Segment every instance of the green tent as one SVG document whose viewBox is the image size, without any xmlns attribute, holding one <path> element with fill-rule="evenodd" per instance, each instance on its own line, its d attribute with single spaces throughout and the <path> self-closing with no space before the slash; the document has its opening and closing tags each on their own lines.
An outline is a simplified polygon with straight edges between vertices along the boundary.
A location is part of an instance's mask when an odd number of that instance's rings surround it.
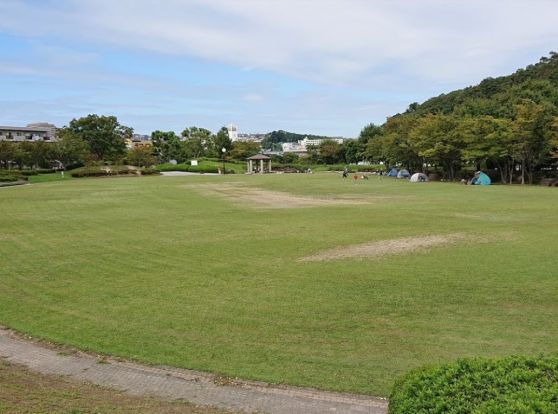
<svg viewBox="0 0 558 414">
<path fill-rule="evenodd" d="M 490 177 L 483 172 L 479 170 L 475 175 L 473 182 L 474 185 L 491 185 L 491 181 Z"/>
</svg>

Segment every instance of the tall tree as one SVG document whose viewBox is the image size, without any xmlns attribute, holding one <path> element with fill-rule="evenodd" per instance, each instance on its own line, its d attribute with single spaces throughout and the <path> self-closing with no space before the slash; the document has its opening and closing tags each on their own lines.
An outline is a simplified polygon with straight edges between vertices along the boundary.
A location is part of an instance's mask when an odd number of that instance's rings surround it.
<svg viewBox="0 0 558 414">
<path fill-rule="evenodd" d="M 81 118 L 72 120 L 67 127 L 63 128 L 81 139 L 87 143 L 91 152 L 99 159 L 116 159 L 123 156 L 126 150 L 125 139 L 131 137 L 133 130 L 129 127 L 120 124 L 115 116 L 101 116 L 94 114 Z"/>
<path fill-rule="evenodd" d="M 212 147 L 213 155 L 217 157 L 222 157 L 222 149 L 225 148 L 225 152 L 229 152 L 232 147 L 232 142 L 229 136 L 228 131 L 226 127 L 222 127 L 214 137 Z"/>
<path fill-rule="evenodd" d="M 343 156 L 342 145 L 332 140 L 323 140 L 318 147 L 319 156 L 322 163 L 327 164 L 332 164 L 339 163 L 344 161 Z"/>
<path fill-rule="evenodd" d="M 194 127 L 186 128 L 182 131 L 182 139 L 183 137 L 182 148 L 183 154 L 185 159 L 194 158 L 198 158 L 207 154 L 209 148 L 212 144 L 213 140 L 211 131 L 206 129 L 193 126 Z"/>
<path fill-rule="evenodd" d="M 58 139 L 53 148 L 56 160 L 58 160 L 66 167 L 76 164 L 81 164 L 85 162 L 89 149 L 88 145 L 84 140 L 67 129 L 63 129 L 58 132 Z"/>
<path fill-rule="evenodd" d="M 239 141 L 232 143 L 232 148 L 229 154 L 230 158 L 238 160 L 243 160 L 249 157 L 257 154 L 261 151 L 261 147 L 259 143 L 247 141 L 249 142 Z"/>
<path fill-rule="evenodd" d="M 10 162 L 14 161 L 15 156 L 16 152 L 16 144 L 12 142 L 4 141 L 0 141 L 0 168 L 6 168 L 6 169 L 10 167 Z"/>
<path fill-rule="evenodd" d="M 420 118 L 410 134 L 412 145 L 420 156 L 424 158 L 426 162 L 441 165 L 446 173 L 448 179 L 453 180 L 457 169 L 461 161 L 463 143 L 455 133 L 457 122 L 456 118 L 448 115 L 429 115 Z"/>
<path fill-rule="evenodd" d="M 537 104 L 531 100 L 523 100 L 520 104 L 516 106 L 516 116 L 513 125 L 513 131 L 515 136 L 517 155 L 521 164 L 521 183 L 525 184 L 527 175 L 527 180 L 530 185 L 533 181 L 533 175 L 534 169 L 538 166 L 545 156 L 549 157 L 552 147 L 552 143 L 555 133 L 553 126 L 555 120 L 551 113 L 551 109 L 543 104 Z"/>
<path fill-rule="evenodd" d="M 165 132 L 157 130 L 157 131 L 152 132 L 151 137 L 154 152 L 162 162 L 167 162 L 171 160 L 175 160 L 179 162 L 183 161 L 183 155 L 180 138 L 172 131 Z"/>
</svg>

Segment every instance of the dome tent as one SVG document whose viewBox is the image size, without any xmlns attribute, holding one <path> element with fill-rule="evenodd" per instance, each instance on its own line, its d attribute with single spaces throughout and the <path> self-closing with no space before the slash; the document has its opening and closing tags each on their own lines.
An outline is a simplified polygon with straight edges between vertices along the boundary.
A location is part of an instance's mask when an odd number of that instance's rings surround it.
<svg viewBox="0 0 558 414">
<path fill-rule="evenodd" d="M 398 171 L 396 168 L 392 167 L 388 173 L 387 174 L 388 177 L 397 177 Z"/>
<path fill-rule="evenodd" d="M 408 179 L 411 175 L 408 170 L 404 169 L 402 169 L 398 172 L 397 177 L 399 179 L 403 179 L 407 178 Z"/>
<path fill-rule="evenodd" d="M 475 177 L 472 179 L 471 184 L 476 185 L 481 185 L 485 186 L 487 185 L 491 185 L 491 180 L 489 176 L 483 172 L 479 171 L 475 173 Z"/>
<path fill-rule="evenodd" d="M 426 182 L 428 181 L 428 177 L 425 174 L 421 173 L 416 173 L 412 175 L 410 179 L 410 182 Z"/>
</svg>

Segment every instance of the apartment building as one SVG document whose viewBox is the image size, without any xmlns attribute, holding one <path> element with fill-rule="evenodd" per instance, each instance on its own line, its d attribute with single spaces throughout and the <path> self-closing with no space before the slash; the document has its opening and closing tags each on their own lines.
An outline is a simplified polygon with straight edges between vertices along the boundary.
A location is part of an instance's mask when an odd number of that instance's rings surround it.
<svg viewBox="0 0 558 414">
<path fill-rule="evenodd" d="M 56 132 L 57 128 L 52 124 L 48 123 L 33 123 L 26 126 L 27 127 L 7 126 L 0 126 L 0 141 L 19 142 L 33 142 L 35 141 L 56 142 Z"/>
</svg>

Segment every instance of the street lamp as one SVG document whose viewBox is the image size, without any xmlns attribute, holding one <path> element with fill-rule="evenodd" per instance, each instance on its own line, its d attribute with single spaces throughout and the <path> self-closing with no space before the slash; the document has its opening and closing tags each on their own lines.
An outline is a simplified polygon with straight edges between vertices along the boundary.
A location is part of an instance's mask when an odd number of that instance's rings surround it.
<svg viewBox="0 0 558 414">
<path fill-rule="evenodd" d="M 222 157 L 223 171 L 223 175 L 225 175 L 226 174 L 225 169 L 225 158 L 226 148 L 224 147 L 223 146 L 221 150 L 222 152 Z"/>
</svg>

